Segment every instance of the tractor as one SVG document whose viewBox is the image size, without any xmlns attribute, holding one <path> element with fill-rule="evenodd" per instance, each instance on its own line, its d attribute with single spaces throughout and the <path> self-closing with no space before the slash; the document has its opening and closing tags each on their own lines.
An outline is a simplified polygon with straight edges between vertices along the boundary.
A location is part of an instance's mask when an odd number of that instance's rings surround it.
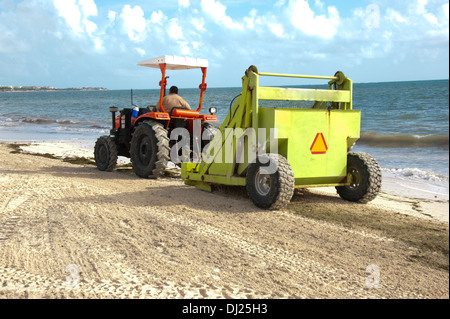
<svg viewBox="0 0 450 319">
<path fill-rule="evenodd" d="M 233 104 L 228 115 L 222 123 L 219 130 L 208 146 L 200 163 L 181 163 L 181 175 L 186 184 L 208 191 L 220 185 L 245 187 L 249 197 L 256 206 L 265 209 L 281 209 L 289 203 L 293 196 L 295 188 L 327 187 L 334 186 L 342 199 L 365 204 L 375 198 L 381 189 L 381 170 L 376 160 L 368 154 L 350 151 L 360 136 L 361 111 L 352 109 L 353 82 L 339 71 L 332 76 L 316 76 L 259 72 L 256 66 L 249 66 L 242 79 L 242 91 Z M 324 89 L 289 87 L 265 87 L 259 85 L 261 77 L 294 78 L 328 80 L 328 86 Z M 287 107 L 278 107 L 280 101 L 292 103 Z M 307 101 L 307 107 L 300 104 Z"/>
<path fill-rule="evenodd" d="M 116 115 L 119 109 L 115 106 L 108 108 L 112 115 L 112 128 L 109 135 L 99 137 L 95 143 L 94 156 L 97 168 L 102 171 L 111 171 L 116 167 L 118 156 L 130 158 L 134 172 L 141 178 L 153 178 L 163 176 L 171 155 L 170 150 L 177 141 L 170 139 L 171 132 L 178 128 L 183 128 L 188 133 L 192 145 L 194 140 L 200 141 L 204 131 L 210 131 L 211 137 L 216 129 L 211 123 L 218 122 L 215 108 L 209 108 L 209 114 L 201 115 L 203 100 L 207 85 L 205 81 L 209 61 L 202 59 L 166 55 L 140 62 L 137 65 L 160 69 L 163 80 L 159 81 L 160 90 L 158 108 L 154 105 L 150 105 L 144 108 L 140 108 L 133 104 L 133 98 L 131 98 L 132 108 L 124 108 Z M 186 70 L 189 69 L 202 69 L 202 81 L 199 87 L 201 93 L 197 110 L 189 110 L 175 107 L 168 113 L 164 110 L 162 101 L 166 91 L 168 77 L 166 74 L 168 70 Z M 185 157 L 193 158 L 192 153 L 185 155 Z M 197 123 L 200 129 L 193 130 Z"/>
</svg>

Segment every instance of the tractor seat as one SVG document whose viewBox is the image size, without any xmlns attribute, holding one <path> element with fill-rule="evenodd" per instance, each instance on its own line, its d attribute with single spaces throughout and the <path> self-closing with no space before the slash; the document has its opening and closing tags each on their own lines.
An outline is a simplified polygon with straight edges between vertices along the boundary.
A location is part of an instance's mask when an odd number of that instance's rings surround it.
<svg viewBox="0 0 450 319">
<path fill-rule="evenodd" d="M 196 118 L 200 117 L 199 113 L 200 112 L 191 110 L 176 108 L 175 108 L 171 110 L 171 116 L 175 117 L 192 118 Z"/>
</svg>

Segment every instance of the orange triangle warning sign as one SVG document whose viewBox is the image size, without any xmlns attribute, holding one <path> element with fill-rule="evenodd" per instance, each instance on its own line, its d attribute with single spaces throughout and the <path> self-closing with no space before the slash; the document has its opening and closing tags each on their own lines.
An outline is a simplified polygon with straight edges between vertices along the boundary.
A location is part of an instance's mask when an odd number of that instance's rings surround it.
<svg viewBox="0 0 450 319">
<path fill-rule="evenodd" d="M 316 136 L 314 141 L 310 149 L 312 154 L 324 154 L 327 152 L 328 148 L 324 137 L 322 133 L 318 133 Z"/>
</svg>

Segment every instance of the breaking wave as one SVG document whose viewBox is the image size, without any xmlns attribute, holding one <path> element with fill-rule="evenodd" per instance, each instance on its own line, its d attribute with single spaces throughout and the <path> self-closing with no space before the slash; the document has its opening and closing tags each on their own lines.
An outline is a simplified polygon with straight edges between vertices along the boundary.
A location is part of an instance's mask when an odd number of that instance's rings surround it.
<svg viewBox="0 0 450 319">
<path fill-rule="evenodd" d="M 79 122 L 74 120 L 54 119 L 50 119 L 34 117 L 24 117 L 20 118 L 9 118 L 5 121 L 12 123 L 22 123 L 37 124 L 37 125 L 41 124 L 46 125 L 54 123 L 56 124 L 60 124 L 64 125 L 65 124 L 79 124 Z"/>
<path fill-rule="evenodd" d="M 373 132 L 361 132 L 361 138 L 358 140 L 358 144 L 361 144 L 374 147 L 385 148 L 429 148 L 434 147 L 439 148 L 445 150 L 449 150 L 449 135 L 424 135 L 402 134 L 384 134 Z"/>
<path fill-rule="evenodd" d="M 423 180 L 433 182 L 443 182 L 448 183 L 449 181 L 449 177 L 444 175 L 438 174 L 434 172 L 426 171 L 416 168 L 404 168 L 400 169 L 383 169 L 384 172 L 390 173 L 394 175 L 399 176 L 415 179 Z"/>
</svg>

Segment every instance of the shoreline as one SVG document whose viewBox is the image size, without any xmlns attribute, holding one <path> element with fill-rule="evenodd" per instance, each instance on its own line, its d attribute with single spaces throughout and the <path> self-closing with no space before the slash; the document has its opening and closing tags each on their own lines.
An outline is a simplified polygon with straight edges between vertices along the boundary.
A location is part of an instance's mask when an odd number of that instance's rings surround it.
<svg viewBox="0 0 450 319">
<path fill-rule="evenodd" d="M 449 223 L 449 188 L 442 185 L 434 185 L 421 180 L 415 180 L 390 176 L 383 171 L 383 185 L 380 193 L 376 199 L 368 204 L 369 206 L 418 217 L 428 219 Z M 0 144 L 9 145 L 15 148 L 17 152 L 28 154 L 60 159 L 65 161 L 83 164 L 90 164 L 95 165 L 93 153 L 93 145 L 91 150 L 88 149 L 89 144 L 78 142 L 57 141 L 41 142 L 8 142 L 2 141 Z M 308 191 L 315 194 L 321 194 L 332 195 L 338 197 L 334 187 L 323 187 L 319 188 L 309 188 Z M 130 160 L 123 157 L 119 157 L 118 162 L 118 166 L 125 166 L 130 164 Z"/>
</svg>

